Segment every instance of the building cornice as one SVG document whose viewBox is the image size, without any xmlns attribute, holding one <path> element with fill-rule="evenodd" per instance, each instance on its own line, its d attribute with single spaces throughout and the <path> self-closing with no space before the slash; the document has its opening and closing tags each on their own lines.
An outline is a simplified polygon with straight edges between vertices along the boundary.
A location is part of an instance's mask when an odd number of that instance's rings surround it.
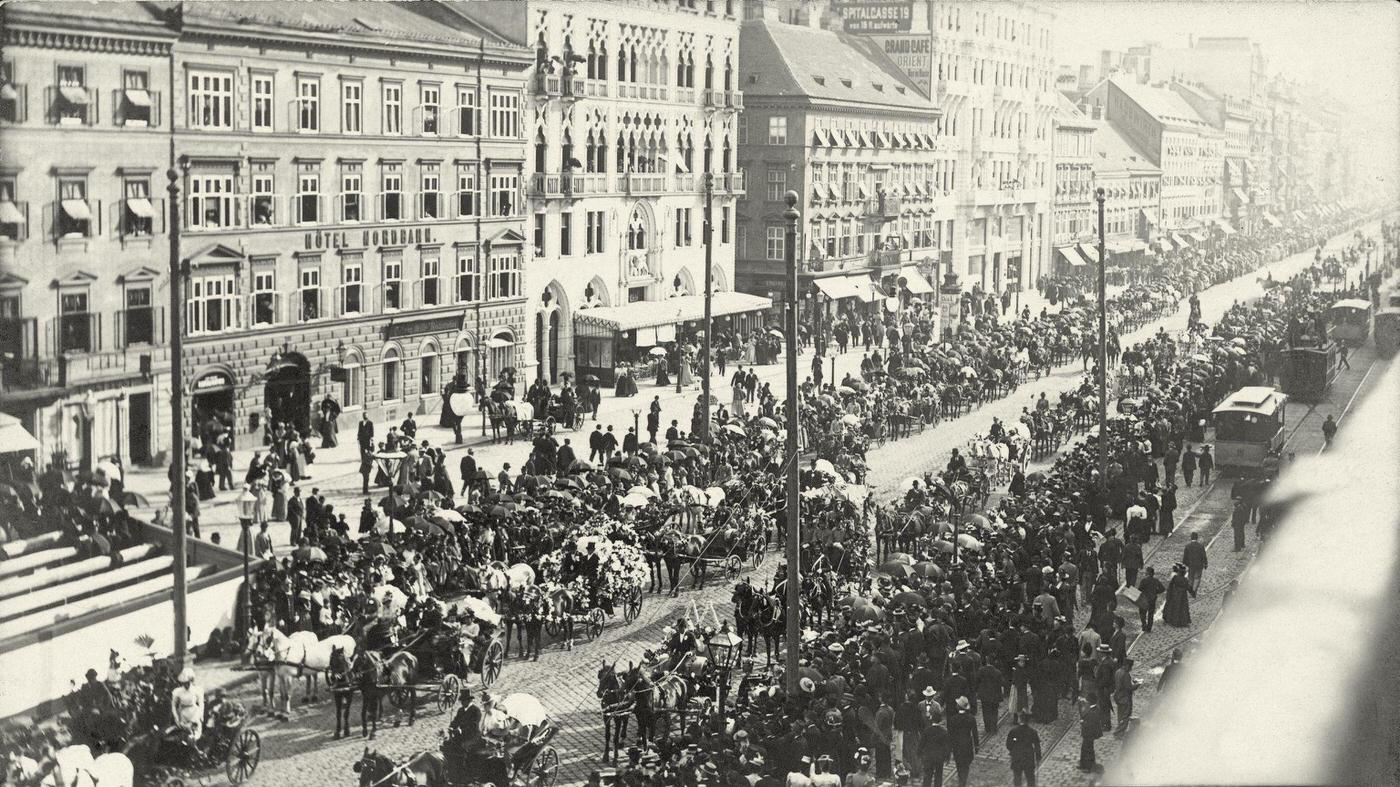
<svg viewBox="0 0 1400 787">
<path fill-rule="evenodd" d="M 5 26 L 3 42 L 6 47 L 26 47 L 138 55 L 157 57 L 169 56 L 175 37 L 164 40 L 146 37 L 139 37 L 114 31 L 106 33 L 66 30 L 54 30 L 26 27 L 10 21 Z"/>
<path fill-rule="evenodd" d="M 926 108 L 893 106 L 862 103 L 832 101 L 803 96 L 756 96 L 745 91 L 744 96 L 745 109 L 796 109 L 805 111 L 867 116 L 896 115 L 919 119 L 932 120 L 942 115 L 942 110 L 931 105 Z"/>
</svg>

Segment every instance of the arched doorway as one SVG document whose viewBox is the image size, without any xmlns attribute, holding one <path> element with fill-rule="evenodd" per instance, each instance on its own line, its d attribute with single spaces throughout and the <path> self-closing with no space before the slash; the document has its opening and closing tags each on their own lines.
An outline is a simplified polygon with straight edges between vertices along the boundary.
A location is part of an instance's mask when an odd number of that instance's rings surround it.
<svg viewBox="0 0 1400 787">
<path fill-rule="evenodd" d="M 264 403 L 273 422 L 291 423 L 299 430 L 308 432 L 310 424 L 310 366 L 305 357 L 298 353 L 288 352 L 276 355 L 265 374 Z"/>
</svg>

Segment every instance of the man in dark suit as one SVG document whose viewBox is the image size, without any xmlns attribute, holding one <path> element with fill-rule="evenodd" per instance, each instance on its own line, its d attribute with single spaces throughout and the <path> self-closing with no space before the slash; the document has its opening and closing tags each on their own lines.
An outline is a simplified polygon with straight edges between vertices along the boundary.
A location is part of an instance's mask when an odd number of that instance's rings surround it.
<svg viewBox="0 0 1400 787">
<path fill-rule="evenodd" d="M 617 449 L 618 445 L 618 440 L 613 432 L 613 428 L 610 424 L 601 439 L 601 459 L 604 463 L 610 458 Z"/>
<path fill-rule="evenodd" d="M 622 447 L 624 453 L 629 456 L 635 455 L 639 447 L 638 437 L 634 427 L 629 427 L 627 433 L 624 437 Z"/>
<path fill-rule="evenodd" d="M 975 678 L 975 690 L 981 707 L 986 733 L 989 735 L 996 729 L 999 716 L 999 707 L 1008 689 L 1008 684 L 1002 672 L 990 660 L 977 671 Z"/>
<path fill-rule="evenodd" d="M 558 449 L 556 457 L 556 465 L 561 475 L 567 472 L 570 466 L 575 462 L 577 458 L 569 438 L 565 438 L 562 446 Z"/>
<path fill-rule="evenodd" d="M 357 428 L 357 441 L 362 451 L 373 452 L 374 448 L 374 425 L 368 413 L 363 413 L 362 419 Z"/>
<path fill-rule="evenodd" d="M 302 498 L 299 486 L 294 486 L 291 498 L 287 501 L 286 514 L 291 529 L 290 544 L 297 545 L 300 541 L 305 513 L 305 504 Z"/>
<path fill-rule="evenodd" d="M 649 441 L 655 445 L 657 435 L 660 430 L 659 425 L 660 421 L 661 405 L 659 401 L 659 396 L 654 396 L 649 408 L 647 419 L 647 429 L 649 436 Z"/>
<path fill-rule="evenodd" d="M 1208 566 L 1208 560 L 1205 546 L 1199 539 L 1199 533 L 1193 532 L 1188 543 L 1184 549 L 1182 561 L 1188 569 L 1188 577 L 1193 592 L 1198 591 L 1203 572 Z"/>
<path fill-rule="evenodd" d="M 678 427 L 678 421 L 672 420 L 670 426 L 664 434 L 668 444 L 680 438 L 680 431 Z"/>
<path fill-rule="evenodd" d="M 310 495 L 305 502 L 306 520 L 307 525 L 311 528 L 315 528 L 320 525 L 323 514 L 322 502 L 318 495 L 319 489 L 313 488 Z"/>
<path fill-rule="evenodd" d="M 602 453 L 603 449 L 603 436 L 601 424 L 595 423 L 595 430 L 589 435 L 589 446 L 590 448 L 589 461 L 596 463 L 600 461 L 600 456 L 604 461 L 607 455 Z"/>
<path fill-rule="evenodd" d="M 478 466 L 473 449 L 468 449 L 465 455 L 461 458 L 459 468 L 462 480 L 462 490 L 461 494 L 466 495 L 470 498 L 469 494 L 471 486 L 475 481 L 477 476 Z"/>
</svg>

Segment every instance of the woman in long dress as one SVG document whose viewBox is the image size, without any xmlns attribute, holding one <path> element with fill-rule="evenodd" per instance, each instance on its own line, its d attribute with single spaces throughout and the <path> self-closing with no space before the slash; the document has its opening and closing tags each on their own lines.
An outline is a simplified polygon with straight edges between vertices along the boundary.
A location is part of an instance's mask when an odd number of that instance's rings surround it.
<svg viewBox="0 0 1400 787">
<path fill-rule="evenodd" d="M 1173 565 L 1173 575 L 1168 585 L 1165 605 L 1162 612 L 1162 621 L 1175 627 L 1188 627 L 1191 623 L 1188 596 L 1194 597 L 1196 593 L 1192 589 L 1189 581 L 1186 576 L 1186 567 L 1180 563 Z"/>
</svg>

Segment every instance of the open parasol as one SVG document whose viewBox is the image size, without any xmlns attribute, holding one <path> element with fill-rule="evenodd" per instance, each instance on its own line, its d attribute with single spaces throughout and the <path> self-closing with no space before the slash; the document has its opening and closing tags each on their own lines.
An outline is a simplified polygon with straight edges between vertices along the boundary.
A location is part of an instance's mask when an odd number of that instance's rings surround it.
<svg viewBox="0 0 1400 787">
<path fill-rule="evenodd" d="M 891 599 L 891 604 L 897 605 L 914 606 L 927 606 L 928 602 L 926 598 L 918 592 L 906 590 L 896 594 Z"/>
<path fill-rule="evenodd" d="M 895 578 L 905 578 L 909 576 L 911 571 L 910 565 L 901 561 L 890 561 L 883 564 L 880 568 L 881 572 Z"/>
<path fill-rule="evenodd" d="M 913 566 L 915 561 L 911 555 L 901 552 L 890 552 L 886 557 L 886 562 L 898 562 Z"/>
<path fill-rule="evenodd" d="M 0 413 L 0 453 L 20 452 L 37 450 L 41 447 L 38 441 L 23 425 L 18 418 L 8 414 Z"/>
<path fill-rule="evenodd" d="M 293 558 L 300 561 L 315 562 L 323 562 L 327 560 L 327 556 L 325 552 L 318 547 L 310 546 L 302 546 L 293 551 Z"/>
<path fill-rule="evenodd" d="M 483 599 L 469 595 L 463 597 L 458 603 L 460 607 L 482 622 L 493 626 L 501 624 L 501 616 Z"/>
<path fill-rule="evenodd" d="M 938 580 L 942 580 L 944 576 L 944 570 L 938 565 L 930 561 L 922 561 L 913 565 L 913 570 L 914 574 L 921 577 Z"/>
<path fill-rule="evenodd" d="M 533 696 L 525 693 L 513 693 L 500 700 L 495 707 L 496 711 L 513 719 L 522 725 L 533 726 L 544 723 L 548 718 L 548 714 L 541 702 Z"/>
</svg>

